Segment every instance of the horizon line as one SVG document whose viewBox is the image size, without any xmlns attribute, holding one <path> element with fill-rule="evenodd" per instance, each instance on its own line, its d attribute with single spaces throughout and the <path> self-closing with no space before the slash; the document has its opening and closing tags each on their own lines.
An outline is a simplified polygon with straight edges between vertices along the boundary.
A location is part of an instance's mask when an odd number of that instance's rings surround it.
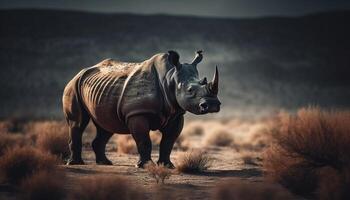
<svg viewBox="0 0 350 200">
<path fill-rule="evenodd" d="M 250 16 L 213 16 L 184 14 L 162 13 L 161 12 L 157 13 L 147 13 L 125 12 L 105 12 L 90 10 L 69 9 L 61 8 L 36 8 L 24 7 L 22 8 L 19 7 L 15 8 L 0 8 L 0 12 L 5 11 L 50 11 L 69 12 L 84 13 L 88 14 L 109 15 L 124 15 L 147 16 L 158 16 L 181 17 L 196 18 L 219 19 L 253 19 L 276 18 L 297 18 L 315 15 L 325 13 L 333 13 L 350 12 L 350 9 L 332 9 L 323 11 L 319 11 L 311 12 L 299 15 L 272 15 Z"/>
</svg>

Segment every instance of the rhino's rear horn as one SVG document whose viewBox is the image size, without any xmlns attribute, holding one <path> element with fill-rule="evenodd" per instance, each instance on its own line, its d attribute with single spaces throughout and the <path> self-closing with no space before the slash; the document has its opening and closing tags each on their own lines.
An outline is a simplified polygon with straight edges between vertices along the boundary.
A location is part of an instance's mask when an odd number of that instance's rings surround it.
<svg viewBox="0 0 350 200">
<path fill-rule="evenodd" d="M 218 93 L 218 89 L 219 75 L 217 66 L 216 65 L 215 75 L 214 73 L 213 80 L 208 84 L 209 90 L 212 94 L 217 95 Z"/>
<path fill-rule="evenodd" d="M 180 69 L 181 67 L 181 65 L 179 61 L 179 54 L 175 51 L 170 50 L 169 52 L 168 50 L 168 59 L 169 63 L 176 67 L 176 69 Z"/>
<path fill-rule="evenodd" d="M 203 58 L 202 52 L 204 51 L 200 50 L 198 51 L 197 51 L 194 59 L 191 64 L 193 65 L 197 65 Z"/>
</svg>

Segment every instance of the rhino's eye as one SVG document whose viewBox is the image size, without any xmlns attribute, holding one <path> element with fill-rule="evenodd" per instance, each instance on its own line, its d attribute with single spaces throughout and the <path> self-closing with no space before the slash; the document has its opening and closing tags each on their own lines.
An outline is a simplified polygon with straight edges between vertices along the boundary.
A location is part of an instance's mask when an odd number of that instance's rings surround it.
<svg viewBox="0 0 350 200">
<path fill-rule="evenodd" d="M 187 90 L 187 92 L 192 93 L 193 92 L 193 88 L 191 87 L 190 86 Z"/>
</svg>

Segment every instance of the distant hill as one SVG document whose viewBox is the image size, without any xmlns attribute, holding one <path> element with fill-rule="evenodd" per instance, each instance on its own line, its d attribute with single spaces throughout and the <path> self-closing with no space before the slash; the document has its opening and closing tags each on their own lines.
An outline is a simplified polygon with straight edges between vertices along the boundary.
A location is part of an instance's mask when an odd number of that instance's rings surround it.
<svg viewBox="0 0 350 200">
<path fill-rule="evenodd" d="M 320 13 L 298 17 L 274 17 L 239 19 L 206 18 L 157 15 L 106 14 L 71 11 L 46 10 L 0 10 L 0 62 L 1 66 L 0 81 L 0 101 L 3 109 L 0 110 L 0 117 L 42 117 L 61 118 L 61 95 L 66 82 L 74 76 L 81 68 L 93 65 L 101 60 L 109 57 L 126 61 L 142 61 L 159 52 L 165 52 L 173 48 L 180 53 L 182 62 L 189 62 L 197 49 L 204 49 L 204 58 L 199 70 L 204 75 L 211 77 L 215 64 L 220 68 L 220 97 L 223 103 L 223 109 L 220 116 L 245 116 L 249 117 L 282 108 L 293 110 L 299 106 L 310 105 L 319 105 L 325 107 L 350 107 L 350 54 L 350 27 L 350 11 L 340 11 Z"/>
</svg>

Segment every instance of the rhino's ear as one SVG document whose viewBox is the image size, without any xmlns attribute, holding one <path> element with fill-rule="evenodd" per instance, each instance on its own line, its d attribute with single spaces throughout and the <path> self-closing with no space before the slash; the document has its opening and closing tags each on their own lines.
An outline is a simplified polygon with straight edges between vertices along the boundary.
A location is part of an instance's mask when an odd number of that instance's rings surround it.
<svg viewBox="0 0 350 200">
<path fill-rule="evenodd" d="M 194 65 L 196 65 L 201 62 L 203 58 L 203 53 L 202 55 L 203 51 L 202 50 L 198 50 L 200 51 L 197 51 L 194 59 L 191 64 Z"/>
<path fill-rule="evenodd" d="M 179 54 L 175 51 L 170 50 L 169 52 L 168 50 L 168 55 L 169 53 L 168 57 L 169 63 L 176 67 L 177 70 L 181 69 L 181 65 L 179 61 Z"/>
</svg>

